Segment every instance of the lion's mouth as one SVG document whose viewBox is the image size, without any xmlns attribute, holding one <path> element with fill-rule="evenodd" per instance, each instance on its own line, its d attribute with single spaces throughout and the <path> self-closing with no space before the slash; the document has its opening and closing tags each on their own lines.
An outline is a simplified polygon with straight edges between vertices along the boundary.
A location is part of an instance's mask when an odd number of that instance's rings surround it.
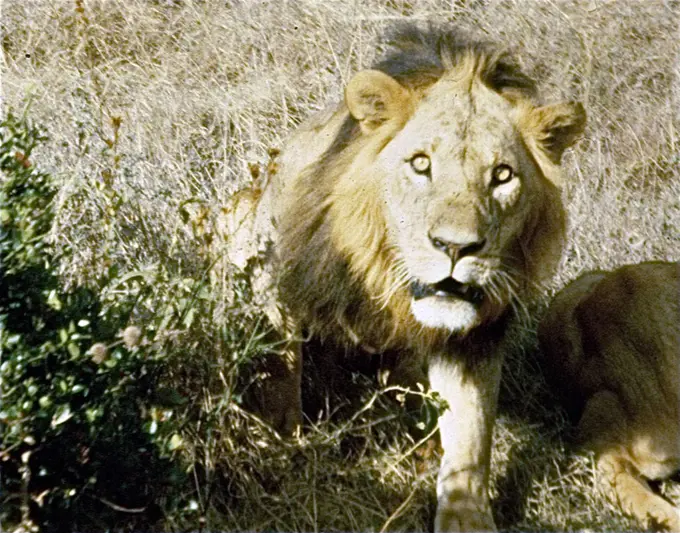
<svg viewBox="0 0 680 533">
<path fill-rule="evenodd" d="M 434 284 L 424 284 L 414 279 L 411 283 L 411 293 L 415 301 L 428 297 L 457 298 L 475 304 L 480 304 L 484 298 L 484 293 L 481 288 L 468 284 L 461 283 L 450 277 L 448 277 Z"/>
</svg>

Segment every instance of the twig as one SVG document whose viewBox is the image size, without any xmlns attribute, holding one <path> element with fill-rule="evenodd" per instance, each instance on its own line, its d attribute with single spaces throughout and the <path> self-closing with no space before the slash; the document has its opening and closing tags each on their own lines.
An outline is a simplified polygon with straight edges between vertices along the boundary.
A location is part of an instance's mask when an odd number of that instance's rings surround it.
<svg viewBox="0 0 680 533">
<path fill-rule="evenodd" d="M 402 513 L 411 501 L 419 487 L 415 487 L 408 496 L 400 505 L 390 516 L 381 528 L 380 533 L 384 533 L 394 520 L 396 520 Z"/>
<path fill-rule="evenodd" d="M 426 443 L 429 439 L 433 437 L 435 433 L 439 430 L 439 424 L 436 424 L 434 428 L 424 437 L 398 458 L 391 466 L 395 469 L 397 465 L 407 457 L 414 453 L 420 446 Z"/>
<path fill-rule="evenodd" d="M 139 508 L 127 508 L 116 504 L 102 497 L 97 497 L 101 502 L 113 509 L 117 511 L 126 513 L 135 514 L 145 512 L 148 506 L 146 506 Z"/>
</svg>

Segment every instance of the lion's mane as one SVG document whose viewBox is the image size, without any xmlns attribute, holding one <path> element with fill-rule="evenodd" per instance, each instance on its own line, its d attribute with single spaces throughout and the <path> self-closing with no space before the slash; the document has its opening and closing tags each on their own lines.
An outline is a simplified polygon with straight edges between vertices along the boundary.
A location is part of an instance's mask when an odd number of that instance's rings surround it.
<svg viewBox="0 0 680 533">
<path fill-rule="evenodd" d="M 498 338 L 500 322 L 481 326 L 464 338 L 457 338 L 445 331 L 426 328 L 415 322 L 410 311 L 410 297 L 407 290 L 390 291 L 395 279 L 395 255 L 388 239 L 388 230 L 380 203 L 384 200 L 376 180 L 361 173 L 397 132 L 389 130 L 380 136 L 362 136 L 357 121 L 347 113 L 337 136 L 320 159 L 306 168 L 296 183 L 291 203 L 278 221 L 281 296 L 299 321 L 312 332 L 321 336 L 338 334 L 352 344 L 366 344 L 379 350 L 420 347 L 429 352 L 444 349 L 447 342 L 471 343 Z M 535 94 L 535 84 L 509 56 L 488 45 L 471 42 L 431 28 L 423 32 L 408 26 L 397 30 L 389 40 L 390 50 L 385 58 L 373 67 L 389 75 L 416 94 L 420 94 L 447 73 L 463 69 L 458 75 L 473 76 L 509 100 L 530 108 Z M 559 257 L 564 236 L 564 215 L 559 189 L 543 175 L 542 198 L 534 198 L 534 212 L 518 232 L 517 239 L 526 263 L 525 277 L 532 281 L 552 270 Z M 533 153 L 536 158 L 547 156 Z"/>
</svg>

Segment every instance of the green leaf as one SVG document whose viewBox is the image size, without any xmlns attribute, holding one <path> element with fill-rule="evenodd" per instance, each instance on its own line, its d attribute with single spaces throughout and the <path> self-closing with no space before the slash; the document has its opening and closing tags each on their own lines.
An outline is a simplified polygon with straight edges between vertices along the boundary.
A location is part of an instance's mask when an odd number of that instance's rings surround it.
<svg viewBox="0 0 680 533">
<path fill-rule="evenodd" d="M 56 290 L 54 289 L 50 291 L 47 300 L 47 304 L 55 310 L 59 312 L 62 308 L 62 303 L 57 294 Z M 63 340 L 62 338 L 62 342 L 66 342 Z"/>
<path fill-rule="evenodd" d="M 161 387 L 155 391 L 154 398 L 154 402 L 164 407 L 174 407 L 183 405 L 188 401 L 176 389 L 168 387 Z"/>
<path fill-rule="evenodd" d="M 15 334 L 9 336 L 6 341 L 8 346 L 10 345 L 17 344 L 21 339 L 21 335 L 19 334 Z"/>
<path fill-rule="evenodd" d="M 50 407 L 52 403 L 51 397 L 47 396 L 41 396 L 39 400 L 39 404 L 41 408 L 46 409 Z"/>
<path fill-rule="evenodd" d="M 171 452 L 179 448 L 183 443 L 181 436 L 176 433 L 172 435 L 168 444 L 168 448 Z"/>
<path fill-rule="evenodd" d="M 73 343 L 69 343 L 67 346 L 67 350 L 68 350 L 72 358 L 75 359 L 79 357 L 80 355 L 80 350 L 77 344 Z"/>
<path fill-rule="evenodd" d="M 192 306 L 187 312 L 183 320 L 183 323 L 186 328 L 190 328 L 194 320 L 196 313 L 196 308 Z"/>
<path fill-rule="evenodd" d="M 51 423 L 51 427 L 54 428 L 64 423 L 70 419 L 73 415 L 68 404 L 59 407 L 55 413 L 52 419 Z"/>
</svg>

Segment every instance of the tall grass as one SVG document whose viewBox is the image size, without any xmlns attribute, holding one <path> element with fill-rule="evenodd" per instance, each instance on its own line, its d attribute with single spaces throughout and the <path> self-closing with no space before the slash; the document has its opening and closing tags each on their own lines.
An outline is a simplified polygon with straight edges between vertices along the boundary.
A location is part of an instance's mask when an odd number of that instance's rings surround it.
<svg viewBox="0 0 680 533">
<path fill-rule="evenodd" d="M 267 349 L 266 329 L 252 309 L 234 305 L 233 290 L 239 288 L 239 302 L 247 302 L 247 288 L 222 259 L 221 211 L 233 191 L 255 179 L 267 164 L 270 147 L 278 148 L 304 117 L 342 95 L 342 86 L 356 70 L 368 67 L 381 50 L 379 35 L 397 20 L 438 21 L 515 49 L 548 100 L 577 99 L 585 103 L 590 121 L 583 141 L 565 157 L 565 191 L 571 223 L 568 245 L 553 290 L 585 270 L 650 259 L 680 259 L 680 186 L 678 16 L 674 1 L 397 0 L 284 2 L 233 0 L 5 0 L 2 13 L 3 99 L 18 111 L 28 106 L 31 118 L 45 127 L 50 139 L 32 158 L 58 181 L 57 212 L 51 238 L 56 248 L 66 250 L 60 274 L 67 283 L 92 285 L 113 266 L 124 272 L 163 270 L 179 284 L 184 277 L 206 281 L 211 311 L 196 317 L 191 335 L 177 337 L 185 355 L 168 369 L 167 378 L 188 400 L 181 414 L 183 444 L 174 453 L 189 472 L 182 507 L 165 506 L 156 527 L 161 529 L 338 530 L 428 530 L 433 519 L 435 462 L 415 453 L 398 408 L 367 378 L 346 372 L 336 379 L 355 381 L 351 394 L 330 394 L 318 382 L 328 378 L 311 363 L 306 367 L 309 426 L 301 443 L 282 442 L 242 407 L 241 398 L 257 388 L 257 368 L 240 364 Z M 592 458 L 574 453 L 565 445 L 568 429 L 536 372 L 532 332 L 516 331 L 518 349 L 508 358 L 494 453 L 494 507 L 500 527 L 525 530 L 626 529 L 634 525 L 597 491 Z M 373 407 L 352 418 L 357 408 L 373 400 Z"/>
</svg>

